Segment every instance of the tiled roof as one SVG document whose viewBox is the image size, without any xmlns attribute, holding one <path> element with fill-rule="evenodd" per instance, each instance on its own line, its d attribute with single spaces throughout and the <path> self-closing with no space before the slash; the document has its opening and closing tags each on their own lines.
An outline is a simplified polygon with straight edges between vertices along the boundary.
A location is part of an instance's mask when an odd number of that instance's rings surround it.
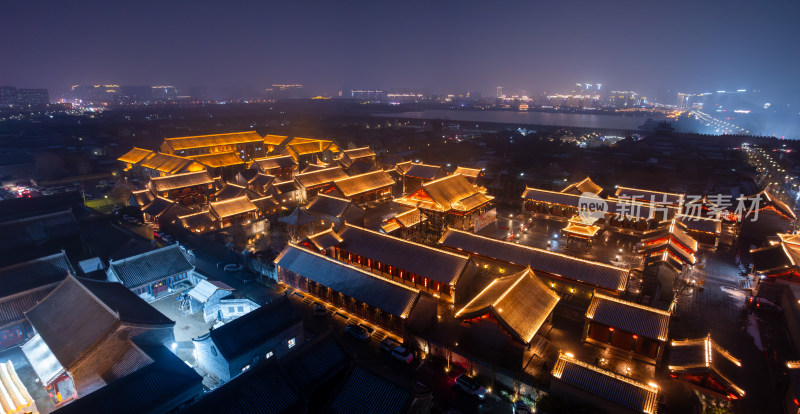
<svg viewBox="0 0 800 414">
<path fill-rule="evenodd" d="M 287 155 L 288 156 L 275 156 L 263 158 L 256 159 L 251 163 L 251 168 L 256 167 L 263 171 L 276 168 L 289 167 L 297 165 L 297 163 L 292 157 Z"/>
<path fill-rule="evenodd" d="M 410 272 L 447 285 L 454 285 L 470 263 L 469 257 L 390 236 L 374 231 L 347 224 L 340 230 L 339 235 L 344 241 L 338 246 L 343 250 Z"/>
<path fill-rule="evenodd" d="M 234 289 L 223 282 L 215 281 L 201 280 L 195 287 L 188 291 L 188 295 L 199 302 L 204 303 L 218 290 L 234 291 Z"/>
<path fill-rule="evenodd" d="M 274 361 L 268 361 L 252 368 L 210 392 L 206 393 L 190 406 L 180 411 L 181 414 L 287 414 L 304 413 L 306 405 L 299 392 L 295 390 Z"/>
<path fill-rule="evenodd" d="M 288 297 L 283 296 L 226 324 L 219 328 L 210 330 L 209 335 L 223 357 L 230 361 L 255 348 L 294 325 L 302 322 L 302 317 L 293 304 L 289 301 Z"/>
<path fill-rule="evenodd" d="M 209 211 L 200 212 L 178 217 L 185 229 L 186 228 L 191 229 L 208 228 L 216 223 L 216 219 L 214 215 Z"/>
<path fill-rule="evenodd" d="M 130 151 L 118 158 L 119 161 L 134 164 L 138 163 L 149 156 L 154 152 L 152 151 L 135 147 L 130 150 Z"/>
<path fill-rule="evenodd" d="M 263 142 L 264 140 L 257 132 L 253 131 L 218 134 L 195 136 L 182 137 L 166 138 L 164 142 L 175 150 L 182 150 L 194 148 L 200 148 L 252 142 Z"/>
<path fill-rule="evenodd" d="M 4 298 L 10 296 L 49 285 L 53 285 L 64 280 L 68 272 L 74 273 L 74 270 L 70 264 L 64 252 L 5 267 L 0 269 L 0 298 Z"/>
<path fill-rule="evenodd" d="M 189 172 L 203 171 L 205 168 L 202 164 L 190 159 L 168 154 L 160 153 L 154 153 L 139 163 L 140 166 L 146 168 L 156 170 L 163 173 L 170 174 L 175 174 Z"/>
<path fill-rule="evenodd" d="M 589 193 L 599 195 L 604 189 L 592 181 L 590 177 L 586 177 L 586 178 L 579 182 L 571 184 L 561 191 L 564 193 L 576 193 L 579 195 L 585 193 Z"/>
<path fill-rule="evenodd" d="M 480 176 L 482 171 L 481 169 L 477 168 L 470 168 L 464 167 L 458 166 L 460 167 L 457 167 L 453 174 L 459 174 L 465 177 L 472 178 L 476 178 Z"/>
<path fill-rule="evenodd" d="M 149 215 L 153 217 L 159 217 L 173 206 L 176 203 L 172 200 L 158 196 L 156 196 L 153 201 L 148 204 L 141 209 L 142 212 Z"/>
<path fill-rule="evenodd" d="M 69 276 L 42 301 L 37 305 L 26 312 L 26 316 L 41 337 L 63 367 L 68 369 L 108 335 L 115 330 L 119 320 L 117 314 L 102 302 L 98 300 L 73 276 Z"/>
<path fill-rule="evenodd" d="M 267 144 L 272 145 L 276 145 L 274 146 L 280 145 L 286 141 L 288 137 L 289 136 L 284 136 L 268 134 L 264 138 L 264 143 Z"/>
<path fill-rule="evenodd" d="M 133 191 L 131 194 L 140 206 L 146 206 L 154 200 L 155 196 L 149 189 L 144 189 L 146 190 Z"/>
<path fill-rule="evenodd" d="M 146 365 L 123 377 L 116 380 L 105 386 L 59 408 L 56 412 L 60 414 L 86 413 L 101 414 L 133 414 L 159 412 L 168 412 L 190 400 L 202 391 L 202 377 L 164 346 L 153 346 L 141 344 L 135 349 L 153 362 Z"/>
<path fill-rule="evenodd" d="M 595 322 L 654 340 L 666 341 L 668 333 L 670 312 L 622 300 L 595 292 L 585 317 Z"/>
<path fill-rule="evenodd" d="M 334 217 L 341 217 L 352 204 L 351 200 L 331 196 L 324 194 L 319 194 L 305 207 L 306 211 L 312 214 L 319 214 Z"/>
<path fill-rule="evenodd" d="M 221 218 L 253 212 L 257 210 L 256 206 L 252 203 L 246 195 L 240 196 L 240 197 L 213 202 L 209 204 L 211 210 L 217 217 Z"/>
<path fill-rule="evenodd" d="M 287 216 L 282 217 L 278 219 L 278 221 L 294 226 L 302 226 L 312 222 L 316 219 L 308 213 L 303 209 L 297 207 Z"/>
<path fill-rule="evenodd" d="M 676 219 L 688 229 L 691 230 L 719 234 L 721 233 L 721 220 L 680 214 L 676 215 Z"/>
<path fill-rule="evenodd" d="M 308 188 L 336 181 L 348 177 L 344 171 L 339 166 L 325 169 L 307 173 L 304 173 L 296 175 L 295 180 L 303 187 Z"/>
<path fill-rule="evenodd" d="M 560 205 L 577 208 L 580 208 L 580 196 L 572 193 L 557 192 L 527 187 L 523 193 L 522 198 L 526 200 Z M 606 212 L 627 216 L 642 218 L 649 218 L 652 213 L 651 209 L 645 204 L 630 202 L 623 200 L 609 199 L 604 200 L 607 206 Z"/>
<path fill-rule="evenodd" d="M 361 147 L 363 148 L 358 148 L 347 150 L 342 151 L 341 155 L 350 159 L 355 160 L 359 158 L 372 157 L 376 156 L 375 152 L 369 147 Z"/>
<path fill-rule="evenodd" d="M 404 388 L 382 376 L 376 374 L 358 364 L 344 382 L 343 386 L 329 404 L 327 412 L 334 414 L 369 414 L 373 413 L 390 414 L 399 414 L 406 413 L 414 398 L 414 393 L 410 390 Z"/>
<path fill-rule="evenodd" d="M 528 268 L 516 274 L 505 277 L 495 279 L 466 305 L 456 313 L 456 317 L 463 319 L 470 319 L 490 313 L 521 341 L 526 344 L 530 343 L 533 338 L 555 307 L 560 298 L 555 292 L 551 290 Z"/>
<path fill-rule="evenodd" d="M 430 165 L 419 163 L 411 163 L 410 165 L 404 166 L 402 171 L 403 175 L 412 177 L 421 178 L 425 180 L 432 180 L 436 179 L 441 172 L 441 166 L 435 165 Z"/>
<path fill-rule="evenodd" d="M 668 193 L 656 191 L 640 189 L 624 187 L 618 187 L 615 194 L 617 198 L 622 199 L 636 200 L 641 202 L 675 206 L 680 205 L 683 201 L 684 196 L 682 194 L 672 193 Z"/>
<path fill-rule="evenodd" d="M 309 241 L 320 250 L 323 251 L 330 247 L 338 245 L 342 242 L 342 238 L 330 228 L 321 232 L 308 236 Z"/>
<path fill-rule="evenodd" d="M 149 284 L 168 277 L 191 271 L 195 268 L 189 262 L 179 248 L 178 244 L 174 244 L 165 247 L 120 260 L 110 262 L 108 270 L 114 272 L 126 287 L 134 288 Z"/>
<path fill-rule="evenodd" d="M 214 181 L 206 171 L 198 171 L 168 176 L 151 178 L 149 185 L 154 191 L 158 193 L 174 189 L 200 185 L 214 184 Z"/>
<path fill-rule="evenodd" d="M 710 335 L 704 338 L 676 341 L 671 342 L 670 347 L 668 368 L 671 373 L 687 373 L 692 375 L 703 373 L 714 376 L 716 383 L 726 388 L 726 393 L 734 392 L 740 397 L 744 397 L 745 391 L 739 387 L 735 383 L 741 373 L 741 361 L 733 356 L 713 340 Z"/>
<path fill-rule="evenodd" d="M 50 241 L 54 241 L 77 235 L 80 231 L 80 227 L 74 216 L 70 210 L 64 210 L 64 211 L 39 215 L 21 219 L 8 221 L 0 223 L 0 233 L 9 236 L 0 238 L 0 251 L 4 251 L 17 247 L 36 245 L 40 245 Z"/>
<path fill-rule="evenodd" d="M 304 346 L 298 350 L 283 357 L 280 361 L 281 369 L 297 388 L 307 393 L 326 384 L 327 380 L 347 367 L 350 361 L 347 353 L 331 336 L 326 335 Z"/>
<path fill-rule="evenodd" d="M 225 152 L 223 153 L 217 153 L 191 156 L 187 157 L 196 161 L 210 168 L 217 168 L 238 165 L 243 165 L 244 161 L 234 152 Z"/>
<path fill-rule="evenodd" d="M 252 204 L 261 212 L 265 212 L 274 207 L 280 204 L 277 200 L 275 200 L 273 196 L 268 196 L 266 197 L 257 198 L 251 200 Z"/>
<path fill-rule="evenodd" d="M 769 246 L 753 250 L 751 252 L 753 259 L 753 270 L 757 273 L 762 273 L 772 271 L 779 271 L 782 269 L 795 266 L 790 255 L 788 253 L 783 244 L 777 244 L 775 245 Z"/>
<path fill-rule="evenodd" d="M 23 293 L 8 297 L 0 298 L 0 330 L 12 324 L 16 324 L 26 319 L 24 313 L 32 308 L 49 294 L 55 287 L 51 285 L 26 291 Z"/>
<path fill-rule="evenodd" d="M 76 279 L 96 298 L 102 302 L 110 309 L 118 315 L 118 319 L 122 322 L 139 325 L 166 326 L 174 325 L 173 321 L 128 289 L 119 283 L 113 282 L 99 281 L 82 278 Z"/>
<path fill-rule="evenodd" d="M 491 201 L 492 197 L 484 195 L 479 189 L 460 175 L 451 175 L 440 179 L 424 183 L 420 189 L 402 198 L 395 200 L 397 203 L 412 207 L 442 212 L 447 212 L 453 210 L 464 212 L 474 209 Z"/>
<path fill-rule="evenodd" d="M 659 390 L 657 388 L 588 364 L 562 353 L 556 362 L 552 372 L 553 377 L 563 383 L 594 395 L 603 399 L 635 411 L 649 414 L 653 414 L 657 412 Z"/>
<path fill-rule="evenodd" d="M 370 191 L 392 186 L 396 183 L 384 170 L 370 172 L 334 181 L 334 184 L 345 197 L 350 197 Z"/>
<path fill-rule="evenodd" d="M 623 291 L 626 287 L 629 275 L 628 270 L 614 266 L 573 257 L 563 254 L 477 235 L 473 233 L 452 229 L 448 229 L 439 241 L 440 245 L 462 251 L 466 254 L 473 254 L 506 262 L 523 267 L 530 267 L 537 271 L 615 291 Z"/>
<path fill-rule="evenodd" d="M 239 197 L 246 194 L 248 190 L 244 187 L 236 184 L 225 182 L 222 188 L 214 194 L 214 199 L 219 200 L 225 200 L 234 198 Z"/>
<path fill-rule="evenodd" d="M 395 316 L 403 318 L 408 316 L 419 294 L 418 290 L 334 260 L 326 256 L 315 253 L 291 243 L 275 260 L 276 265 L 283 269 L 290 271 L 347 296 Z"/>
<path fill-rule="evenodd" d="M 260 187 L 264 187 L 274 182 L 276 178 L 275 176 L 258 173 L 253 176 L 249 181 L 248 179 L 248 184 L 254 186 L 258 188 Z"/>
</svg>

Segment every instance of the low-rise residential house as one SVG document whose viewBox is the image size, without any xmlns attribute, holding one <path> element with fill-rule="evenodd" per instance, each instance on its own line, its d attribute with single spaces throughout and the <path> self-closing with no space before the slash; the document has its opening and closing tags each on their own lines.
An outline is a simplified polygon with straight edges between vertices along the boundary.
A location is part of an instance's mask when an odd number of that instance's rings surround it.
<svg viewBox="0 0 800 414">
<path fill-rule="evenodd" d="M 304 342 L 302 317 L 288 298 L 282 297 L 216 329 L 212 329 L 209 333 L 193 340 L 197 356 L 198 365 L 205 371 L 223 381 L 228 381 L 259 363 L 272 358 L 280 358 L 297 346 Z"/>
<path fill-rule="evenodd" d="M 182 288 L 190 288 L 198 283 L 198 277 L 195 273 L 194 268 L 176 243 L 168 246 L 119 260 L 112 260 L 109 264 L 107 275 L 109 281 L 120 283 L 141 297 L 147 300 L 154 300 L 171 293 Z"/>
<path fill-rule="evenodd" d="M 0 314 L 0 349 L 5 349 L 24 342 L 34 335 L 33 329 L 23 313 L 30 309 L 43 299 L 66 277 L 67 273 L 75 273 L 64 252 L 5 267 L 0 269 L 0 309 L 4 310 Z"/>
<path fill-rule="evenodd" d="M 258 304 L 249 299 L 243 298 L 229 298 L 220 300 L 218 308 L 219 312 L 218 320 L 224 323 L 227 323 L 237 318 L 247 314 L 260 307 Z"/>
<path fill-rule="evenodd" d="M 42 213 L 19 218 L 0 219 L 0 233 L 9 236 L 0 238 L 0 266 L 13 264 L 22 261 L 29 260 L 63 251 L 74 258 L 83 255 L 83 243 L 80 225 L 71 209 L 65 209 L 61 211 Z"/>
<path fill-rule="evenodd" d="M 232 296 L 233 288 L 220 281 L 215 281 L 201 280 L 195 287 L 188 291 L 187 295 L 189 299 L 189 313 L 195 313 L 202 310 L 205 322 L 210 322 L 219 319 L 220 301 L 223 299 Z"/>
<path fill-rule="evenodd" d="M 120 284 L 83 279 L 68 275 L 50 294 L 24 314 L 38 334 L 21 347 L 44 388 L 59 402 L 84 396 L 140 368 L 146 361 L 135 348 L 130 338 L 136 338 L 143 343 L 158 345 L 168 344 L 174 341 L 173 329 L 175 323 Z"/>
</svg>

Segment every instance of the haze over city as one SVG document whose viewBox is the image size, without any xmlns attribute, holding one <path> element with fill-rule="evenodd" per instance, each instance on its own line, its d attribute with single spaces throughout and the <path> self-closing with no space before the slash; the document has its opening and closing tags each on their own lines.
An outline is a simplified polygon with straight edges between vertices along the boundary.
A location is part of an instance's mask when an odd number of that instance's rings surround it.
<svg viewBox="0 0 800 414">
<path fill-rule="evenodd" d="M 57 97 L 74 84 L 168 84 L 180 87 L 209 86 L 223 96 L 243 89 L 261 90 L 274 83 L 302 83 L 315 94 L 330 94 L 354 88 L 424 88 L 440 94 L 461 91 L 491 95 L 497 85 L 539 93 L 560 91 L 576 81 L 601 83 L 615 90 L 634 90 L 665 102 L 668 91 L 706 92 L 719 90 L 758 89 L 786 99 L 797 95 L 796 72 L 800 54 L 795 46 L 800 30 L 795 21 L 800 12 L 800 4 L 791 1 L 761 2 L 737 1 L 672 2 L 631 1 L 502 2 L 498 4 L 477 1 L 329 2 L 168 2 L 146 1 L 126 3 L 106 2 L 11 1 L 3 4 L 0 33 L 7 40 L 0 48 L 4 62 L 0 71 L 1 82 L 22 87 L 46 87 Z"/>
</svg>

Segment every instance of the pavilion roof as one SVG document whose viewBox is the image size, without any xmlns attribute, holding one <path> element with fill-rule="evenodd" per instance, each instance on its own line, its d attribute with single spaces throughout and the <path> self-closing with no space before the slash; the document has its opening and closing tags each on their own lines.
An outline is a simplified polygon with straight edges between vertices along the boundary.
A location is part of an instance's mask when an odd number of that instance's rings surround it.
<svg viewBox="0 0 800 414">
<path fill-rule="evenodd" d="M 183 150 L 187 149 L 211 147 L 223 145 L 228 145 L 252 142 L 262 142 L 265 140 L 255 131 L 239 132 L 218 134 L 191 136 L 168 138 L 165 139 L 165 143 L 170 146 L 173 150 Z"/>
<path fill-rule="evenodd" d="M 465 177 L 472 178 L 477 178 L 482 174 L 482 170 L 479 168 L 471 168 L 458 166 L 453 174 L 459 174 Z"/>
<path fill-rule="evenodd" d="M 318 233 L 308 236 L 309 241 L 320 250 L 323 251 L 330 247 L 339 245 L 343 240 L 332 228 L 328 228 L 328 229 Z"/>
<path fill-rule="evenodd" d="M 490 313 L 521 341 L 526 344 L 530 343 L 533 338 L 555 307 L 560 298 L 557 294 L 546 286 L 531 269 L 526 269 L 513 275 L 495 279 L 466 305 L 456 313 L 456 317 L 462 319 L 470 319 L 482 316 Z"/>
<path fill-rule="evenodd" d="M 635 411 L 651 414 L 657 413 L 659 389 L 651 385 L 642 383 L 632 379 L 578 360 L 566 353 L 561 353 L 553 368 L 552 375 L 557 380 L 611 402 Z"/>
<path fill-rule="evenodd" d="M 397 165 L 402 175 L 407 176 L 421 178 L 424 180 L 433 180 L 437 178 L 442 171 L 442 167 L 437 165 L 431 165 L 420 163 L 403 163 Z"/>
<path fill-rule="evenodd" d="M 586 318 L 595 322 L 651 339 L 661 341 L 666 341 L 669 327 L 670 312 L 623 300 L 595 292 L 586 314 Z"/>
<path fill-rule="evenodd" d="M 595 236 L 600 229 L 600 227 L 570 220 L 568 224 L 562 231 L 582 237 L 586 237 L 590 238 Z"/>
</svg>

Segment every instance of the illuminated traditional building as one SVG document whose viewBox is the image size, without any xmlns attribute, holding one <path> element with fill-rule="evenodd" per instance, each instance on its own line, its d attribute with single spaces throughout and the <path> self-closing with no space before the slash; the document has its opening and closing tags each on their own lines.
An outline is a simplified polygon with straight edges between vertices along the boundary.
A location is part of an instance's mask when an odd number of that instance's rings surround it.
<svg viewBox="0 0 800 414">
<path fill-rule="evenodd" d="M 420 209 L 428 218 L 426 225 L 431 234 L 438 238 L 448 228 L 467 230 L 475 228 L 475 219 L 490 209 L 493 197 L 485 195 L 485 189 L 474 185 L 461 175 L 452 175 L 425 183 L 415 191 L 394 201 L 401 205 Z"/>
<path fill-rule="evenodd" d="M 658 364 L 664 352 L 668 337 L 669 321 L 671 312 L 642 305 L 599 293 L 595 293 L 585 316 L 586 321 L 582 338 L 588 343 L 624 352 L 634 358 L 652 364 Z"/>
<path fill-rule="evenodd" d="M 133 176 L 148 177 L 159 177 L 190 172 L 196 172 L 205 170 L 206 166 L 196 161 L 189 158 L 182 157 L 135 148 L 117 159 L 125 164 L 124 170 L 129 171 Z"/>
<path fill-rule="evenodd" d="M 409 209 L 409 210 L 399 213 L 383 222 L 381 225 L 381 229 L 384 233 L 392 235 L 403 239 L 417 242 L 421 242 L 423 238 L 424 223 L 428 218 L 418 209 Z"/>
<path fill-rule="evenodd" d="M 385 171 L 379 170 L 336 180 L 332 183 L 336 190 L 331 193 L 336 193 L 342 197 L 350 200 L 360 206 L 379 203 L 390 200 L 392 196 L 392 188 L 396 183 Z"/>
<path fill-rule="evenodd" d="M 552 373 L 551 393 L 565 399 L 584 405 L 595 407 L 605 412 L 613 414 L 631 414 L 636 413 L 655 414 L 658 408 L 660 389 L 655 383 L 644 383 L 581 361 L 577 359 L 569 353 L 561 352 L 554 366 Z"/>
<path fill-rule="evenodd" d="M 755 249 L 750 251 L 753 257 L 753 268 L 752 272 L 756 278 L 757 282 L 763 279 L 776 280 L 795 283 L 800 282 L 800 236 L 792 234 L 778 234 L 778 239 L 769 240 L 770 245 L 765 247 Z"/>
<path fill-rule="evenodd" d="M 188 260 L 177 244 L 174 244 L 118 260 L 110 260 L 107 272 L 108 281 L 120 283 L 145 300 L 151 301 L 167 295 L 184 285 L 190 287 L 196 284 L 199 280 L 194 271 L 194 267 Z"/>
<path fill-rule="evenodd" d="M 416 324 L 428 324 L 435 319 L 437 304 L 433 298 L 422 293 L 417 289 L 357 267 L 343 263 L 305 248 L 290 243 L 275 260 L 279 282 L 297 289 L 356 317 L 377 325 L 401 337 L 405 337 L 407 328 Z"/>
<path fill-rule="evenodd" d="M 588 204 L 581 207 L 581 203 L 587 203 L 580 196 L 571 191 L 570 187 L 565 188 L 571 192 L 559 192 L 527 187 L 522 195 L 524 211 L 533 214 L 540 214 L 557 218 L 570 218 L 578 216 L 580 208 L 591 210 L 600 206 Z M 651 205 L 625 200 L 611 199 L 597 199 L 597 204 L 605 204 L 605 214 L 593 225 L 616 229 L 624 229 L 640 231 L 648 230 L 649 222 L 654 218 L 655 210 Z"/>
<path fill-rule="evenodd" d="M 183 156 L 193 156 L 210 154 L 234 152 L 245 162 L 266 155 L 264 140 L 257 132 L 253 131 L 243 132 L 181 137 L 165 138 L 160 148 L 161 152 L 168 154 Z"/>
<path fill-rule="evenodd" d="M 329 140 L 324 140 L 296 137 L 294 137 L 287 143 L 282 151 L 282 154 L 291 156 L 300 167 L 304 167 L 315 162 L 319 159 L 327 163 L 332 162 L 340 150 L 336 144 Z"/>
<path fill-rule="evenodd" d="M 523 270 L 529 267 L 540 277 L 544 278 L 549 287 L 561 295 L 565 302 L 573 308 L 582 310 L 588 307 L 593 291 L 598 290 L 608 295 L 618 296 L 625 292 L 629 277 L 630 270 L 602 263 L 590 261 L 551 251 L 495 239 L 460 230 L 448 229 L 439 241 L 440 246 L 462 254 L 469 254 L 478 266 L 487 270 L 502 274 L 509 274 Z"/>
<path fill-rule="evenodd" d="M 585 193 L 593 194 L 598 196 L 603 192 L 603 188 L 592 181 L 590 177 L 586 177 L 586 178 L 578 182 L 570 184 L 560 192 L 567 193 L 577 195 L 581 195 Z"/>
<path fill-rule="evenodd" d="M 59 402 L 80 397 L 103 387 L 109 382 L 133 372 L 147 363 L 130 339 L 134 337 L 149 344 L 166 344 L 174 341 L 173 331 L 175 323 L 145 302 L 120 283 L 104 282 L 78 278 L 70 274 L 45 298 L 25 314 L 38 334 L 21 347 L 41 383 Z"/>
<path fill-rule="evenodd" d="M 210 209 L 220 224 L 221 229 L 232 225 L 244 224 L 248 224 L 256 218 L 258 209 L 249 199 L 246 195 L 242 196 L 209 203 Z"/>
<path fill-rule="evenodd" d="M 350 263 L 384 277 L 429 293 L 445 302 L 454 303 L 461 303 L 470 298 L 474 291 L 478 269 L 469 257 L 405 240 L 346 223 L 337 235 L 343 240 L 333 247 L 334 257 L 339 260 Z"/>
<path fill-rule="evenodd" d="M 348 174 L 352 175 L 365 173 L 377 168 L 376 163 L 376 154 L 371 148 L 367 147 L 366 147 L 342 151 L 336 159 L 336 160 Z"/>
<path fill-rule="evenodd" d="M 333 183 L 338 180 L 349 177 L 339 166 L 296 175 L 294 179 L 298 185 L 300 193 L 300 202 L 306 203 L 319 193 L 327 194 L 335 190 Z"/>
<path fill-rule="evenodd" d="M 221 152 L 217 153 L 191 156 L 187 157 L 196 161 L 204 165 L 212 176 L 216 177 L 220 177 L 224 179 L 233 179 L 238 171 L 244 167 L 245 163 L 236 152 Z"/>
<path fill-rule="evenodd" d="M 482 185 L 481 180 L 484 175 L 483 170 L 478 168 L 470 168 L 458 166 L 453 173 L 461 175 L 474 185 Z"/>
<path fill-rule="evenodd" d="M 365 213 L 363 209 L 348 199 L 340 198 L 323 194 L 319 194 L 305 207 L 305 211 L 316 219 L 312 227 L 321 229 L 332 228 L 337 231 L 346 223 L 362 226 L 363 225 Z"/>
<path fill-rule="evenodd" d="M 214 181 L 206 171 L 179 174 L 162 177 L 152 178 L 148 184 L 149 189 L 157 196 L 180 202 L 183 205 L 203 204 L 207 202 L 209 197 L 214 191 Z"/>
<path fill-rule="evenodd" d="M 402 188 L 403 195 L 415 190 L 425 183 L 445 177 L 447 174 L 440 166 L 434 165 L 430 165 L 408 161 L 396 165 L 395 170 L 401 178 Z"/>
<path fill-rule="evenodd" d="M 647 266 L 654 264 L 663 263 L 671 267 L 675 271 L 679 273 L 687 267 L 694 265 L 697 261 L 696 255 L 698 250 L 698 245 L 697 241 L 687 234 L 685 226 L 676 219 L 663 223 L 661 228 L 652 233 L 647 235 L 641 242 L 640 252 L 645 255 L 645 260 L 644 265 Z"/>
<path fill-rule="evenodd" d="M 265 146 L 266 154 L 272 156 L 278 153 L 281 148 L 289 141 L 288 136 L 283 136 L 269 134 L 264 137 L 264 142 Z"/>
<path fill-rule="evenodd" d="M 717 344 L 709 335 L 703 338 L 671 341 L 669 355 L 668 370 L 671 377 L 682 381 L 704 393 L 720 398 L 733 400 L 745 397 L 745 390 L 736 385 L 741 369 L 741 361 Z"/>
<path fill-rule="evenodd" d="M 283 181 L 290 180 L 294 178 L 298 171 L 298 165 L 294 158 L 287 155 L 285 156 L 273 156 L 264 158 L 260 158 L 253 160 L 249 167 L 264 174 L 274 176 Z"/>
</svg>

